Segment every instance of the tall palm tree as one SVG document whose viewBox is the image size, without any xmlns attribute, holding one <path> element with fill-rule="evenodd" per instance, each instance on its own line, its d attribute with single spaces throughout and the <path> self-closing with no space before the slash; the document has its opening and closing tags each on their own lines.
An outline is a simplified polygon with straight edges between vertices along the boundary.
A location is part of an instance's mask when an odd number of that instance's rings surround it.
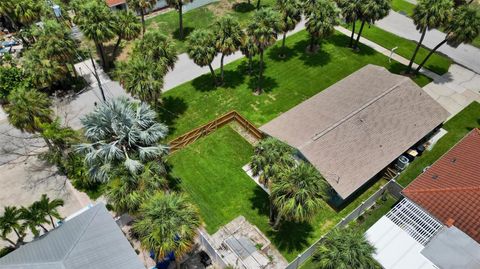
<svg viewBox="0 0 480 269">
<path fill-rule="evenodd" d="M 418 42 L 408 66 L 407 72 L 410 72 L 418 51 L 421 46 L 427 31 L 445 25 L 450 19 L 452 14 L 453 6 L 453 0 L 419 0 L 417 4 L 414 9 L 412 18 L 417 29 L 421 34 L 420 40 Z"/>
<path fill-rule="evenodd" d="M 158 107 L 161 103 L 161 95 L 164 81 L 163 78 L 166 72 L 164 66 L 155 62 L 151 59 L 136 55 L 125 62 L 120 62 L 116 71 L 120 79 L 120 82 L 124 88 L 128 93 L 144 102 L 148 103 L 154 107 Z"/>
<path fill-rule="evenodd" d="M 150 162 L 145 165 L 144 171 L 139 176 L 133 176 L 121 169 L 114 175 L 112 180 L 108 183 L 105 195 L 108 201 L 113 207 L 114 211 L 118 214 L 128 213 L 132 215 L 138 214 L 141 204 L 145 202 L 153 193 L 162 190 L 167 190 L 168 186 L 167 181 L 165 178 L 166 171 L 164 171 L 163 167 L 156 162 Z"/>
<path fill-rule="evenodd" d="M 112 60 L 116 57 L 118 49 L 122 40 L 126 40 L 129 41 L 135 39 L 140 33 L 142 27 L 136 16 L 133 12 L 129 11 L 117 11 L 115 17 L 115 26 L 114 30 L 117 36 L 118 37 L 112 52 Z"/>
<path fill-rule="evenodd" d="M 253 57 L 258 54 L 259 51 L 257 46 L 253 39 L 247 35 L 244 35 L 242 41 L 242 45 L 241 43 L 240 49 L 243 55 L 245 55 L 248 59 L 248 72 L 251 73 L 253 72 L 253 66 L 252 68 L 253 62 Z"/>
<path fill-rule="evenodd" d="M 263 9 L 256 11 L 253 17 L 253 21 L 249 24 L 247 29 L 247 33 L 252 39 L 252 40 L 256 45 L 259 51 L 260 58 L 260 62 L 259 75 L 257 89 L 256 88 L 257 93 L 261 93 L 262 89 L 262 85 L 264 66 L 264 52 L 267 48 L 275 43 L 278 33 L 281 32 L 282 26 L 281 15 L 276 11 L 270 8 L 263 8 Z"/>
<path fill-rule="evenodd" d="M 15 127 L 23 132 L 33 133 L 42 132 L 39 123 L 51 122 L 53 113 L 50 107 L 51 106 L 51 102 L 47 95 L 34 89 L 26 89 L 22 87 L 16 89 L 11 92 L 8 98 L 8 103 L 5 107 L 5 110 L 8 116 L 9 122 Z"/>
<path fill-rule="evenodd" d="M 365 23 L 372 24 L 388 15 L 390 10 L 390 0 L 360 0 L 360 7 L 358 17 L 362 22 L 360 27 L 354 47 L 356 49 L 358 49 L 360 39 Z"/>
<path fill-rule="evenodd" d="M 302 162 L 294 167 L 288 167 L 283 169 L 278 179 L 273 182 L 271 189 L 271 198 L 277 214 L 274 226 L 274 229 L 277 229 L 282 219 L 293 221 L 307 221 L 312 219 L 318 211 L 322 209 L 325 205 L 324 199 L 328 197 L 329 185 L 316 169 L 312 165 L 305 162 Z"/>
<path fill-rule="evenodd" d="M 334 229 L 329 233 L 317 248 L 316 252 L 312 258 L 318 269 L 337 269 L 360 268 L 381 268 L 372 256 L 375 252 L 375 248 L 367 240 L 362 232 L 349 228 L 345 229 Z"/>
<path fill-rule="evenodd" d="M 25 53 L 23 65 L 25 75 L 31 78 L 32 83 L 39 89 L 51 87 L 53 83 L 62 79 L 68 71 L 65 65 L 62 66 L 59 62 L 54 59 L 49 59 L 42 55 L 42 50 L 36 50 L 34 46 L 34 48 L 29 50 Z"/>
<path fill-rule="evenodd" d="M 103 43 L 111 40 L 115 35 L 114 28 L 115 30 L 115 20 L 112 12 L 103 0 L 92 0 L 81 4 L 76 12 L 76 15 L 74 20 L 82 32 L 86 37 L 94 42 L 98 53 L 99 53 L 102 66 L 107 69 L 108 67 L 108 62 Z"/>
<path fill-rule="evenodd" d="M 36 227 L 41 227 L 45 234 L 46 232 L 47 234 L 48 230 L 44 225 L 44 224 L 48 224 L 49 222 L 47 218 L 48 216 L 45 211 L 43 211 L 38 203 L 39 202 L 34 202 L 33 204 L 28 207 L 21 207 L 20 209 L 20 213 L 21 217 L 25 222 L 24 221 L 25 226 L 29 228 L 30 230 L 34 235 L 34 236 L 38 236 L 39 235 L 39 231 Z"/>
<path fill-rule="evenodd" d="M 10 243 L 12 247 L 16 248 L 23 243 L 23 240 L 25 236 L 24 232 L 25 228 L 20 221 L 22 221 L 21 217 L 20 210 L 14 206 L 4 206 L 4 211 L 2 216 L 0 216 L 0 238 Z M 13 232 L 16 234 L 17 238 L 16 243 L 7 236 Z"/>
<path fill-rule="evenodd" d="M 282 48 L 281 52 L 279 56 L 281 57 L 285 57 L 285 44 L 286 36 L 287 32 L 293 30 L 300 21 L 302 17 L 302 3 L 298 0 L 276 0 L 276 10 L 282 15 L 281 19 L 283 22 L 281 31 L 283 32 L 282 43 Z"/>
<path fill-rule="evenodd" d="M 61 219 L 61 215 L 59 213 L 57 209 L 59 207 L 63 207 L 65 202 L 61 199 L 56 199 L 50 200 L 50 199 L 46 194 L 42 194 L 40 200 L 36 202 L 37 204 L 38 209 L 48 216 L 50 220 L 50 222 L 53 228 L 55 228 L 56 227 L 53 218 L 54 217 L 59 220 Z"/>
<path fill-rule="evenodd" d="M 359 0 L 337 0 L 337 4 L 338 6 L 341 10 L 341 14 L 344 21 L 348 24 L 352 24 L 352 30 L 350 38 L 349 47 L 352 47 L 353 45 L 355 31 L 356 21 L 357 21 L 360 8 L 361 1 Z"/>
<path fill-rule="evenodd" d="M 86 153 L 85 162 L 88 168 L 91 178 L 97 181 L 104 182 L 109 181 L 111 171 L 119 166 L 125 167 L 133 176 L 143 172 L 144 164 L 150 161 L 155 160 L 163 163 L 161 158 L 167 153 L 167 147 L 158 143 L 165 138 L 168 132 L 168 128 L 163 124 L 158 122 L 156 113 L 147 104 L 131 101 L 126 98 L 117 98 L 97 106 L 95 110 L 85 116 L 81 119 L 85 132 L 85 136 L 89 143 L 80 144 L 76 146 L 76 152 Z"/>
<path fill-rule="evenodd" d="M 170 252 L 174 251 L 177 261 L 177 268 L 179 268 L 178 260 L 191 249 L 197 230 L 201 223 L 198 209 L 191 203 L 187 199 L 184 195 L 172 193 L 170 194 L 157 193 L 146 203 L 142 205 L 140 212 L 140 220 L 134 223 L 133 229 L 139 236 L 142 247 L 148 251 L 153 250 L 155 254 L 155 258 L 157 262 Z"/>
<path fill-rule="evenodd" d="M 165 67 L 165 72 L 169 70 L 173 70 L 175 64 L 178 59 L 177 53 L 176 46 L 175 42 L 169 37 L 163 34 L 162 34 L 161 30 L 148 30 L 144 35 L 142 39 L 136 41 L 133 48 L 132 55 L 141 55 L 151 60 L 157 64 L 160 64 Z"/>
<path fill-rule="evenodd" d="M 453 19 L 447 24 L 446 29 L 447 34 L 444 40 L 435 46 L 429 53 L 417 68 L 415 73 L 418 73 L 428 60 L 431 56 L 434 53 L 445 43 L 453 47 L 458 47 L 462 43 L 471 44 L 475 38 L 479 36 L 480 30 L 480 7 L 473 5 L 465 5 L 459 7 L 454 11 L 453 15 Z"/>
<path fill-rule="evenodd" d="M 215 46 L 215 37 L 212 31 L 204 29 L 196 29 L 187 39 L 187 52 L 190 58 L 198 65 L 202 67 L 204 66 L 208 66 L 210 70 L 212 77 L 214 81 L 214 85 L 217 85 L 217 81 L 215 73 L 211 64 L 215 57 L 217 53 Z"/>
<path fill-rule="evenodd" d="M 177 10 L 179 15 L 179 38 L 182 39 L 184 38 L 183 19 L 183 7 L 185 4 L 193 2 L 193 0 L 166 0 L 167 4 L 171 7 Z"/>
<path fill-rule="evenodd" d="M 236 19 L 229 15 L 223 16 L 214 22 L 213 26 L 213 30 L 215 37 L 215 46 L 217 50 L 221 53 L 220 67 L 221 73 L 220 79 L 221 83 L 224 83 L 224 57 L 230 55 L 234 53 L 240 48 L 242 40 L 244 33 L 239 23 Z"/>
<path fill-rule="evenodd" d="M 18 20 L 18 22 L 25 26 L 28 26 L 41 18 L 42 14 L 44 14 L 43 10 L 44 6 L 38 2 L 33 0 L 16 0 L 12 10 L 16 19 Z"/>
<path fill-rule="evenodd" d="M 340 12 L 335 3 L 331 0 L 318 0 L 313 10 L 309 11 L 307 17 L 306 28 L 310 35 L 310 43 L 309 48 L 310 52 L 315 52 L 315 48 L 318 42 L 318 39 L 328 37 L 334 33 L 334 26 L 339 25 L 339 14 Z"/>
<path fill-rule="evenodd" d="M 145 21 L 145 15 L 147 11 L 147 10 L 151 9 L 156 5 L 157 1 L 158 0 L 127 0 L 127 2 L 128 6 L 134 9 L 138 12 L 140 13 L 142 26 L 142 34 L 144 34 L 146 30 Z"/>
</svg>

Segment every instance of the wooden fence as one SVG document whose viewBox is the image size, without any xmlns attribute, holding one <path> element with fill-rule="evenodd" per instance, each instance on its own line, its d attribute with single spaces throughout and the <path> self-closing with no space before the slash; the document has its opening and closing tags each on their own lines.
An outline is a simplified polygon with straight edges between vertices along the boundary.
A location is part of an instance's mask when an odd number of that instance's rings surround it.
<svg viewBox="0 0 480 269">
<path fill-rule="evenodd" d="M 169 142 L 170 152 L 174 152 L 196 141 L 196 140 L 209 134 L 221 127 L 232 122 L 236 122 L 255 138 L 258 139 L 262 139 L 264 136 L 262 132 L 258 129 L 251 123 L 237 112 L 235 111 L 231 111 L 227 113 L 212 121 L 176 138 Z"/>
</svg>

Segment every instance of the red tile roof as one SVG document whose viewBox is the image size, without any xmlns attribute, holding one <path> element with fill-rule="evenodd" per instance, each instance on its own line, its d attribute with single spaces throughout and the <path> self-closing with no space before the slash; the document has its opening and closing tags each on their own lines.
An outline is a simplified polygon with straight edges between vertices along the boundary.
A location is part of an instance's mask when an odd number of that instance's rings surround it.
<svg viewBox="0 0 480 269">
<path fill-rule="evenodd" d="M 460 229 L 478 242 L 480 242 L 480 129 L 474 129 L 437 161 L 425 172 L 415 179 L 403 192 L 405 196 L 419 205 L 445 224 L 453 225 Z"/>
<path fill-rule="evenodd" d="M 122 4 L 126 3 L 126 0 L 105 0 L 108 6 L 111 7 Z"/>
</svg>

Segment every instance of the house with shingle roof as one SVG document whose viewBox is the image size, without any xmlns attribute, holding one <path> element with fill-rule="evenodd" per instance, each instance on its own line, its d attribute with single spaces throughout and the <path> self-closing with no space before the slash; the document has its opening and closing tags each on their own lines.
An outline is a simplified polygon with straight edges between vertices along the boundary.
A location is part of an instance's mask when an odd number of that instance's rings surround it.
<svg viewBox="0 0 480 269">
<path fill-rule="evenodd" d="M 480 269 L 480 129 L 474 129 L 427 169 L 403 190 L 404 199 L 369 229 L 366 234 L 368 239 L 377 249 L 375 257 L 384 268 L 391 269 L 401 268 L 422 269 L 438 268 L 445 269 Z"/>
<path fill-rule="evenodd" d="M 115 268 L 116 269 L 145 269 L 145 267 L 126 238 L 121 230 L 108 211 L 103 203 L 99 203 L 78 215 L 66 221 L 58 227 L 37 239 L 24 245 L 0 259 L 0 268 L 5 269 L 78 269 L 82 268 L 95 269 Z"/>
<path fill-rule="evenodd" d="M 412 147 L 423 142 L 431 134 L 442 125 L 450 114 L 408 77 L 393 74 L 383 67 L 374 65 L 368 65 L 359 70 L 260 127 L 263 132 L 284 142 L 297 149 L 301 158 L 305 159 L 317 169 L 342 199 L 346 199 L 375 177 L 390 164 Z"/>
</svg>

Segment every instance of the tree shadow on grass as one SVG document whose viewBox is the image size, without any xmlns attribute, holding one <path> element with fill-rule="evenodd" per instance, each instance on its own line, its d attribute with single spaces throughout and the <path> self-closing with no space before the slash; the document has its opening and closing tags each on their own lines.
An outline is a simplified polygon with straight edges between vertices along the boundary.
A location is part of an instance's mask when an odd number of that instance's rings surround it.
<svg viewBox="0 0 480 269">
<path fill-rule="evenodd" d="M 168 96 L 163 98 L 163 103 L 161 107 L 157 108 L 157 110 L 160 120 L 166 124 L 169 128 L 169 132 L 171 133 L 175 131 L 174 124 L 176 119 L 178 118 L 187 110 L 188 106 L 184 99 L 177 97 Z"/>
<path fill-rule="evenodd" d="M 187 36 L 195 30 L 195 28 L 191 27 L 184 27 L 183 29 L 183 33 L 184 35 L 182 40 L 180 37 L 180 30 L 178 27 L 172 34 L 174 39 L 178 40 L 183 41 L 185 40 Z"/>
<path fill-rule="evenodd" d="M 332 60 L 330 54 L 323 50 L 322 47 L 322 43 L 320 43 L 318 50 L 314 53 L 312 53 L 308 52 L 308 48 L 310 44 L 309 40 L 302 40 L 298 42 L 294 45 L 294 50 L 301 53 L 299 58 L 303 61 L 305 65 L 310 66 L 323 66 L 327 64 Z"/>
<path fill-rule="evenodd" d="M 242 70 L 238 68 L 235 70 L 225 70 L 224 73 L 224 83 L 221 88 L 226 88 L 228 89 L 237 87 L 243 83 L 244 83 L 245 79 L 245 75 L 242 71 Z"/>
<path fill-rule="evenodd" d="M 192 81 L 192 85 L 197 91 L 204 92 L 212 91 L 216 89 L 216 86 L 213 78 L 211 74 L 212 73 L 208 73 L 198 77 L 193 80 Z M 218 81 L 219 77 L 217 74 L 217 79 Z"/>
<path fill-rule="evenodd" d="M 293 57 L 297 56 L 298 52 L 299 51 L 295 49 L 288 46 L 286 46 L 283 50 L 280 44 L 279 46 L 275 46 L 268 50 L 268 58 L 274 61 L 283 62 L 287 61 Z M 279 56 L 283 54 L 285 56 Z"/>
<path fill-rule="evenodd" d="M 261 85 L 262 94 L 263 93 L 267 93 L 271 92 L 274 88 L 278 87 L 278 83 L 277 82 L 274 78 L 267 76 L 264 75 Z M 258 75 L 257 73 L 255 76 L 250 77 L 249 81 L 248 82 L 248 88 L 254 92 L 259 88 L 259 84 Z"/>
<path fill-rule="evenodd" d="M 281 252 L 285 251 L 292 252 L 300 252 L 306 248 L 310 245 L 308 238 L 310 238 L 313 231 L 313 227 L 310 223 L 306 222 L 294 222 L 286 221 L 281 224 L 279 231 L 268 230 L 267 235 L 273 243 Z"/>
<path fill-rule="evenodd" d="M 255 6 L 253 4 L 249 3 L 242 2 L 240 3 L 235 3 L 233 6 L 233 10 L 236 12 L 243 13 L 247 13 L 251 11 L 255 10 Z"/>
<path fill-rule="evenodd" d="M 354 50 L 348 47 L 350 41 L 350 37 L 342 34 L 341 33 L 337 33 L 327 39 L 326 42 L 338 47 L 344 47 L 348 49 L 351 49 L 355 54 L 362 55 L 373 55 L 377 52 L 372 48 L 368 46 L 361 43 L 362 39 L 360 39 L 359 47 L 358 50 Z"/>
<path fill-rule="evenodd" d="M 263 189 L 258 186 L 256 186 L 254 190 L 254 194 L 250 199 L 250 201 L 252 205 L 252 209 L 257 210 L 258 213 L 268 218 L 269 214 L 269 200 L 268 195 Z"/>
</svg>

